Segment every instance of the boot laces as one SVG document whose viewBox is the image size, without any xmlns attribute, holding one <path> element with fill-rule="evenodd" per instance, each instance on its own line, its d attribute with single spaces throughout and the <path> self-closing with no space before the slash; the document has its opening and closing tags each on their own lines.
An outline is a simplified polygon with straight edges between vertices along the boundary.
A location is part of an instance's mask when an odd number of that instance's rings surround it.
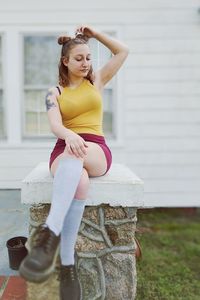
<svg viewBox="0 0 200 300">
<path fill-rule="evenodd" d="M 70 275 L 73 282 L 75 279 L 75 273 L 73 268 L 70 268 Z"/>
<path fill-rule="evenodd" d="M 68 280 L 68 279 L 70 275 L 71 280 L 74 281 L 76 280 L 76 271 L 73 266 L 67 266 L 63 268 L 62 267 L 59 279 L 63 278 L 61 279 L 64 280 Z"/>
</svg>

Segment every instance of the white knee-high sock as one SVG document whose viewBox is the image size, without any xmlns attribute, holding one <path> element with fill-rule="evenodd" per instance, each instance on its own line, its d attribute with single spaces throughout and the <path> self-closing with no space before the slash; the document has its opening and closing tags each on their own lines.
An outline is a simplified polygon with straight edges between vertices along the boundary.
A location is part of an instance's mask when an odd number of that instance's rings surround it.
<svg viewBox="0 0 200 300">
<path fill-rule="evenodd" d="M 81 221 L 84 210 L 86 200 L 82 200 L 74 199 L 65 218 L 63 226 L 61 233 L 61 246 L 60 251 L 61 261 L 62 265 L 73 265 L 74 263 L 74 251 L 77 238 L 77 236 Z"/>
<path fill-rule="evenodd" d="M 53 184 L 53 190 L 52 201 L 50 211 L 48 216 L 46 220 L 46 223 L 51 230 L 57 235 L 60 234 L 63 226 L 64 220 L 73 199 L 82 173 L 83 167 L 83 163 L 81 160 L 74 158 L 65 158 L 60 160 L 54 177 Z"/>
</svg>

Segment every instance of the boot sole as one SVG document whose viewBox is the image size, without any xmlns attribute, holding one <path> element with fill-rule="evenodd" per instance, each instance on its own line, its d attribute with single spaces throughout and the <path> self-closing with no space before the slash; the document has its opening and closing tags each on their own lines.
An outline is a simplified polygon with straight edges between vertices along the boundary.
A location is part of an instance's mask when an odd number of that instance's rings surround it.
<svg viewBox="0 0 200 300">
<path fill-rule="evenodd" d="M 50 267 L 44 271 L 40 272 L 36 272 L 29 269 L 24 266 L 24 263 L 23 260 L 20 266 L 19 271 L 20 276 L 24 278 L 26 280 L 31 282 L 40 283 L 45 281 L 48 279 L 55 269 L 56 261 L 59 251 L 60 247 L 58 246 L 52 263 Z"/>
</svg>

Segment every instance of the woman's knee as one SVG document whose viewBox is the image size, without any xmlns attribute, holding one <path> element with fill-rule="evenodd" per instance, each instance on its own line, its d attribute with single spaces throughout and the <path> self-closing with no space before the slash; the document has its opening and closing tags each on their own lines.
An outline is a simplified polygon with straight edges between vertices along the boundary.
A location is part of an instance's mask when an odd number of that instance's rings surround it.
<svg viewBox="0 0 200 300">
<path fill-rule="evenodd" d="M 89 187 L 89 177 L 87 172 L 85 168 L 83 168 L 82 174 L 78 185 L 76 190 L 75 197 L 75 198 L 80 200 L 84 200 L 86 199 Z"/>
<path fill-rule="evenodd" d="M 64 158 L 66 159 L 68 158 L 72 158 L 77 159 L 83 162 L 83 159 L 81 158 L 77 158 L 76 156 L 68 154 L 65 150 L 64 152 L 57 156 L 53 162 L 51 166 L 51 169 L 50 169 L 52 176 L 54 176 L 59 164 L 59 161 Z"/>
</svg>

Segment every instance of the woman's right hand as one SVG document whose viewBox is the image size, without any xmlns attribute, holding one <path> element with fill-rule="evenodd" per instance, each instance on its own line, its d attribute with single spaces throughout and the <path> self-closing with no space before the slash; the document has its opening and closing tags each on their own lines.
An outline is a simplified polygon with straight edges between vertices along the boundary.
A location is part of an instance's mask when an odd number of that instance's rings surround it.
<svg viewBox="0 0 200 300">
<path fill-rule="evenodd" d="M 74 132 L 70 130 L 71 131 L 67 133 L 65 140 L 66 146 L 65 151 L 67 151 L 70 155 L 74 155 L 73 154 L 78 158 L 82 158 L 87 154 L 87 150 L 86 149 L 88 146 L 83 138 Z"/>
<path fill-rule="evenodd" d="M 86 36 L 88 38 L 92 38 L 93 36 L 93 39 L 96 35 L 96 31 L 91 27 L 87 25 L 81 25 L 78 27 L 77 28 L 75 32 L 75 35 L 82 34 Z"/>
</svg>

